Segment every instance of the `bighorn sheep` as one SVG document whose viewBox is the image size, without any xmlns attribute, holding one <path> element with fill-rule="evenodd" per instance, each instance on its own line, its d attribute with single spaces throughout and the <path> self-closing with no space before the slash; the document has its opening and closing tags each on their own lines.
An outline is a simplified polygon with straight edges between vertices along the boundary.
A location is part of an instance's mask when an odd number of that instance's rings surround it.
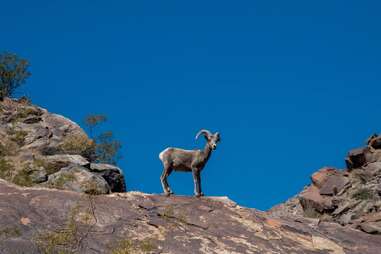
<svg viewBox="0 0 381 254">
<path fill-rule="evenodd" d="M 200 174 L 202 170 L 211 156 L 212 150 L 216 150 L 218 142 L 220 142 L 220 135 L 217 131 L 214 135 L 210 131 L 202 129 L 198 132 L 196 136 L 196 141 L 202 133 L 207 141 L 207 142 L 203 150 L 185 150 L 177 148 L 168 148 L 160 153 L 159 157 L 162 162 L 164 167 L 163 172 L 161 176 L 161 181 L 164 193 L 169 196 L 173 193 L 170 188 L 167 179 L 173 170 L 178 171 L 188 172 L 192 172 L 193 176 L 194 184 L 194 192 L 196 197 L 200 197 L 204 195 L 201 190 L 201 181 Z"/>
</svg>

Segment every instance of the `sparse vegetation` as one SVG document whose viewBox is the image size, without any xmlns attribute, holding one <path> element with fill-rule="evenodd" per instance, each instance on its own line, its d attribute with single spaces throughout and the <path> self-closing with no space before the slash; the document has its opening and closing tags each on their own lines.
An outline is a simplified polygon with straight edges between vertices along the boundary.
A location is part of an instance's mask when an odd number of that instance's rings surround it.
<svg viewBox="0 0 381 254">
<path fill-rule="evenodd" d="M 14 172 L 14 167 L 12 163 L 3 158 L 1 159 L 0 160 L 0 178 L 7 180 L 10 180 L 12 176 L 13 170 Z"/>
<path fill-rule="evenodd" d="M 0 101 L 6 97 L 12 96 L 17 88 L 22 85 L 31 74 L 28 70 L 29 64 L 27 60 L 20 58 L 15 54 L 6 52 L 0 54 Z"/>
<path fill-rule="evenodd" d="M 91 158 L 95 152 L 95 145 L 94 141 L 90 139 L 84 134 L 80 134 L 76 135 L 71 135 L 65 138 L 62 144 L 60 145 L 60 149 L 69 154 L 78 154 L 83 156 L 87 158 Z"/>
<path fill-rule="evenodd" d="M 173 218 L 175 214 L 174 209 L 172 205 L 167 205 L 169 206 L 166 206 L 163 212 L 162 217 L 169 219 L 167 218 Z"/>
<path fill-rule="evenodd" d="M 6 134 L 10 135 L 10 140 L 16 143 L 17 145 L 22 146 L 24 145 L 26 136 L 28 135 L 28 132 L 21 130 L 17 130 L 14 128 L 11 129 L 7 131 L 9 132 Z"/>
<path fill-rule="evenodd" d="M 37 169 L 41 167 L 44 168 L 47 174 L 48 176 L 57 172 L 62 168 L 66 167 L 69 164 L 63 163 L 50 163 L 43 159 L 38 158 L 33 161 L 33 167 Z"/>
<path fill-rule="evenodd" d="M 87 181 L 89 182 L 85 182 L 81 187 L 83 188 L 81 188 L 86 194 L 93 195 L 98 195 L 103 193 L 99 193 L 98 188 L 99 190 L 97 183 L 94 181 Z"/>
<path fill-rule="evenodd" d="M 365 188 L 361 188 L 363 189 L 360 189 L 353 194 L 352 197 L 353 198 L 357 200 L 371 200 L 375 198 L 375 194 L 371 189 Z"/>
<path fill-rule="evenodd" d="M 42 253 L 47 254 L 51 254 L 58 253 L 62 254 L 67 253 L 75 253 L 75 248 L 77 244 L 79 237 L 79 231 L 78 226 L 75 220 L 79 212 L 79 208 L 76 204 L 70 211 L 64 226 L 54 231 L 47 231 L 39 233 L 35 238 L 35 241 Z"/>
<path fill-rule="evenodd" d="M 152 242 L 150 239 L 138 240 L 133 241 L 128 239 L 124 239 L 124 240 L 119 241 L 116 246 L 111 250 L 111 254 L 140 254 L 140 253 L 144 254 L 153 252 L 156 248 L 156 247 Z"/>
<path fill-rule="evenodd" d="M 187 224 L 188 223 L 186 215 L 181 211 L 180 213 L 175 213 L 175 210 L 173 205 L 169 205 L 165 207 L 163 213 L 161 214 L 161 218 L 162 217 L 166 220 L 174 219 L 181 223 Z"/>
<path fill-rule="evenodd" d="M 94 138 L 93 137 L 94 133 L 93 132 L 95 127 L 102 123 L 106 122 L 107 121 L 107 117 L 105 115 L 99 114 L 97 115 L 90 115 L 85 118 L 85 123 L 88 129 L 89 129 L 90 137 Z"/>
<path fill-rule="evenodd" d="M 4 140 L 4 144 L 0 143 L 0 156 L 12 156 L 17 154 L 17 150 L 18 150 L 17 144 L 9 140 Z"/>
<path fill-rule="evenodd" d="M 19 122 L 19 121 L 28 117 L 29 116 L 38 116 L 42 114 L 39 110 L 33 107 L 20 107 L 19 109 L 18 107 L 17 113 L 13 119 L 12 120 L 13 123 Z"/>
<path fill-rule="evenodd" d="M 95 142 L 95 157 L 97 162 L 103 163 L 116 164 L 120 157 L 119 152 L 121 148 L 121 141 L 115 140 L 114 135 L 112 131 L 106 131 L 99 134 L 95 136 L 94 130 L 102 124 L 107 121 L 107 116 L 99 114 L 97 115 L 90 115 L 85 118 L 85 123 L 89 131 L 91 137 Z"/>
<path fill-rule="evenodd" d="M 114 140 L 113 133 L 114 132 L 108 131 L 103 133 L 97 138 L 96 149 L 96 156 L 98 161 L 104 163 L 116 164 L 118 159 L 119 159 L 118 154 L 118 153 L 121 148 L 121 144 L 118 140 Z"/>
<path fill-rule="evenodd" d="M 8 150 L 7 152 L 8 148 L 7 150 L 6 147 L 2 144 L 0 142 L 0 156 L 7 156 L 8 154 Z"/>
<path fill-rule="evenodd" d="M 26 167 L 25 166 L 22 170 L 18 171 L 16 175 L 13 177 L 12 182 L 18 185 L 26 187 L 29 187 L 33 185 L 33 183 L 32 179 L 30 175 L 31 171 Z"/>
<path fill-rule="evenodd" d="M 17 237 L 21 236 L 21 230 L 16 227 L 7 227 L 3 229 L 0 229 L 0 238 L 4 238 L 5 239 Z"/>
</svg>

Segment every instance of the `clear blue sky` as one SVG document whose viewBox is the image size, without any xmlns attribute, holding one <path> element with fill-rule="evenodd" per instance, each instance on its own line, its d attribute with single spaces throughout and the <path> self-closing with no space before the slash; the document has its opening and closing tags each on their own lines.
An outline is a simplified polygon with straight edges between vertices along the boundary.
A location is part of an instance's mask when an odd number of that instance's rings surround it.
<svg viewBox="0 0 381 254">
<path fill-rule="evenodd" d="M 190 148 L 203 147 L 205 141 L 194 142 L 194 136 L 201 127 L 221 132 L 222 142 L 202 173 L 204 192 L 208 195 L 226 195 L 242 205 L 266 209 L 299 192 L 309 181 L 309 174 L 326 165 L 343 167 L 345 154 L 349 149 L 362 145 L 367 136 L 381 129 L 381 29 L 381 1 L 101 1 L 9 1 L 1 0 L 0 31 L 0 50 L 8 50 L 30 60 L 33 74 L 20 93 L 28 93 L 35 103 L 79 122 L 89 113 L 103 113 L 109 116 L 108 128 L 114 130 L 118 138 L 122 140 L 124 158 L 119 164 L 125 171 L 128 189 L 149 192 L 162 192 L 159 178 L 162 168 L 157 154 L 167 146 Z M 193 194 L 192 174 L 176 173 L 169 180 L 176 194 Z"/>
</svg>

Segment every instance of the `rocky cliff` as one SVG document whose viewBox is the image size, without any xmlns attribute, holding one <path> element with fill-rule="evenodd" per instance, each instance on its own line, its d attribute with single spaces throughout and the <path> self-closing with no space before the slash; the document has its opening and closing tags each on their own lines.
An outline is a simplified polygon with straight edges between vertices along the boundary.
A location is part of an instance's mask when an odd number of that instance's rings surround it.
<svg viewBox="0 0 381 254">
<path fill-rule="evenodd" d="M 350 152 L 347 159 L 348 169 L 325 168 L 312 175 L 312 184 L 295 197 L 267 212 L 242 207 L 225 197 L 206 197 L 200 198 L 177 196 L 168 197 L 134 192 L 125 192 L 124 180 L 120 169 L 111 165 L 95 163 L 93 155 L 94 144 L 78 125 L 61 116 L 50 113 L 25 101 L 6 100 L 0 104 L 0 179 L 0 201 L 0 254 L 21 253 L 108 253 L 112 254 L 145 253 L 277 253 L 376 254 L 381 250 L 380 220 L 380 198 L 381 154 L 378 147 L 362 148 Z"/>
<path fill-rule="evenodd" d="M 311 185 L 307 186 L 300 194 L 284 203 L 275 207 L 269 211 L 270 215 L 281 217 L 303 217 L 314 218 L 319 221 L 332 222 L 337 223 L 343 226 L 360 230 L 370 234 L 381 234 L 381 137 L 374 135 L 370 141 L 368 146 L 352 150 L 345 159 L 347 168 L 342 170 L 329 167 L 324 168 L 315 173 L 311 177 Z"/>
<path fill-rule="evenodd" d="M 104 194 L 112 192 L 125 192 L 125 184 L 122 172 L 118 167 L 111 165 L 94 163 L 94 155 L 95 144 L 77 124 L 60 115 L 50 113 L 45 109 L 32 105 L 26 100 L 17 100 L 6 99 L 0 103 L 0 178 L 10 181 L 21 186 L 41 186 L 52 188 L 63 189 L 96 194 Z"/>
</svg>

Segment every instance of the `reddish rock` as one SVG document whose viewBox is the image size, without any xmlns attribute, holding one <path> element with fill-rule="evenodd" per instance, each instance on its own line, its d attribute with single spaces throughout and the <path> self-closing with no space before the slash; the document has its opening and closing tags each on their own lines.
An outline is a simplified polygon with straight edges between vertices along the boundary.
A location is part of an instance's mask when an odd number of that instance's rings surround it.
<svg viewBox="0 0 381 254">
<path fill-rule="evenodd" d="M 311 178 L 312 183 L 320 189 L 327 180 L 329 176 L 333 175 L 338 173 L 338 170 L 334 168 L 326 167 L 321 169 L 312 175 Z"/>
<path fill-rule="evenodd" d="M 367 151 L 368 153 L 368 148 L 357 148 L 359 149 L 354 149 L 349 152 L 347 157 L 346 160 L 347 168 L 349 169 L 360 168 L 365 165 L 367 161 L 366 157 Z"/>
<path fill-rule="evenodd" d="M 299 199 L 304 211 L 309 211 L 313 210 L 318 212 L 321 213 L 327 210 L 332 210 L 333 208 L 332 200 L 331 198 L 326 196 L 322 196 L 319 189 L 316 186 L 312 185 L 306 189 L 299 195 Z"/>
<path fill-rule="evenodd" d="M 320 194 L 323 195 L 327 195 L 331 196 L 335 195 L 341 191 L 349 182 L 349 181 L 348 177 L 346 177 L 338 173 L 339 174 L 333 175 L 328 177 L 324 184 L 321 186 L 320 190 Z"/>
</svg>

